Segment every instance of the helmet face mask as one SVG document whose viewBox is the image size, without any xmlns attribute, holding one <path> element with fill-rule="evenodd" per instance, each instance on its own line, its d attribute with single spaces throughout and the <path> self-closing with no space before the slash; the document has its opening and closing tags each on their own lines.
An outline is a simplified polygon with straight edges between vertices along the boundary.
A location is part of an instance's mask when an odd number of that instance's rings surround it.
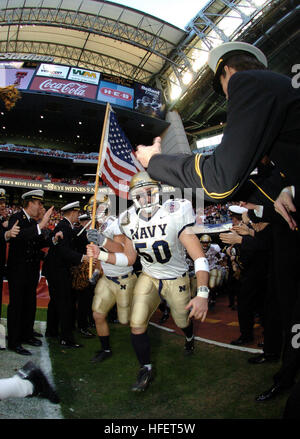
<svg viewBox="0 0 300 439">
<path fill-rule="evenodd" d="M 96 212 L 95 215 L 97 222 L 101 224 L 105 222 L 108 216 L 110 216 L 111 212 L 111 202 L 109 196 L 100 192 L 99 191 L 96 197 Z M 87 206 L 85 210 L 91 215 L 92 215 L 95 198 L 94 196 L 92 196 L 89 201 Z"/>
<path fill-rule="evenodd" d="M 101 224 L 104 223 L 110 214 L 110 204 L 105 202 L 100 204 L 99 205 L 96 210 L 96 218 L 97 222 Z"/>
<path fill-rule="evenodd" d="M 202 247 L 205 252 L 210 249 L 211 243 L 211 237 L 208 235 L 204 235 L 202 236 L 201 236 L 200 240 Z"/>
<path fill-rule="evenodd" d="M 136 209 L 140 209 L 150 214 L 159 203 L 159 190 L 158 185 L 153 185 L 149 184 L 151 185 L 143 186 L 132 189 L 130 193 Z"/>
<path fill-rule="evenodd" d="M 160 184 L 154 180 L 149 176 L 147 172 L 143 171 L 138 173 L 134 175 L 130 183 L 130 194 L 131 198 L 134 203 L 135 209 L 144 212 L 151 214 L 159 204 L 160 200 Z"/>
</svg>

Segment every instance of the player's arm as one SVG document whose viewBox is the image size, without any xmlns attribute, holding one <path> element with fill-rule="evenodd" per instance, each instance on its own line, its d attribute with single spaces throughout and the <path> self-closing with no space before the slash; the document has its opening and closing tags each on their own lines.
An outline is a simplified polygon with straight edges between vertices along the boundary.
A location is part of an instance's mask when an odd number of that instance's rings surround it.
<svg viewBox="0 0 300 439">
<path fill-rule="evenodd" d="M 115 253 L 119 252 L 123 252 L 124 248 L 123 249 L 123 244 L 118 241 L 114 239 L 107 238 L 101 233 L 96 229 L 91 229 L 87 230 L 87 239 L 90 243 L 94 243 L 96 245 L 100 248 L 104 248 L 110 252 Z"/>
<path fill-rule="evenodd" d="M 199 319 L 203 322 L 206 317 L 208 309 L 208 296 L 209 292 L 208 288 L 209 272 L 209 266 L 200 242 L 196 235 L 189 233 L 187 229 L 186 229 L 180 234 L 179 239 L 180 241 L 186 249 L 192 259 L 193 259 L 195 267 L 195 272 L 197 280 L 197 296 L 192 299 L 191 300 L 186 307 L 186 309 L 192 308 L 189 316 L 189 318 L 195 317 L 193 318 Z"/>
<path fill-rule="evenodd" d="M 102 250 L 96 245 L 92 243 L 87 246 L 87 255 L 103 262 L 104 262 L 119 266 L 132 266 L 136 259 L 136 251 L 133 246 L 132 241 L 128 239 L 125 235 L 116 235 L 113 241 L 110 240 L 112 243 L 120 246 L 121 250 L 120 252 L 106 252 Z"/>
</svg>

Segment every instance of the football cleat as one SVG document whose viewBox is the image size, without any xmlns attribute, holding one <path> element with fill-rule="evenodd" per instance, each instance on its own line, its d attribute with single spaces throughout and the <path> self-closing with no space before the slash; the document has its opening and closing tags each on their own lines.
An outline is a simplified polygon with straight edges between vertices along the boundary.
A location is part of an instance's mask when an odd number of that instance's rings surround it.
<svg viewBox="0 0 300 439">
<path fill-rule="evenodd" d="M 184 349 L 184 354 L 187 356 L 191 355 L 192 353 L 193 355 L 194 349 L 194 336 L 189 342 L 186 338 Z"/>
<path fill-rule="evenodd" d="M 137 378 L 137 380 L 131 389 L 134 392 L 140 392 L 145 391 L 148 387 L 150 383 L 150 382 L 153 378 L 152 369 L 148 369 L 148 368 L 144 366 L 140 368 Z"/>
<path fill-rule="evenodd" d="M 112 355 L 112 351 L 109 351 L 101 350 L 96 353 L 95 357 L 92 358 L 91 362 L 96 363 L 98 363 L 104 361 L 106 359 L 110 358 Z"/>
</svg>

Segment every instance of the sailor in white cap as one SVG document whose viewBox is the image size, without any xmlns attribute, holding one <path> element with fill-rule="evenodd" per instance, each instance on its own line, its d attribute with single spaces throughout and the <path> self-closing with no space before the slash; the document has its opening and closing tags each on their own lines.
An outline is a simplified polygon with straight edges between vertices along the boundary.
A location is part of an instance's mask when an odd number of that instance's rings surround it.
<svg viewBox="0 0 300 439">
<path fill-rule="evenodd" d="M 88 257 L 84 254 L 75 249 L 74 240 L 76 232 L 73 228 L 78 219 L 80 211 L 80 205 L 79 200 L 66 205 L 61 208 L 61 213 L 63 214 L 63 218 L 56 226 L 53 233 L 62 232 L 63 237 L 57 245 L 51 246 L 45 259 L 43 268 L 43 272 L 47 278 L 49 289 L 50 301 L 48 305 L 46 335 L 48 337 L 59 337 L 61 346 L 68 348 L 79 348 L 83 346 L 75 342 L 73 334 L 73 309 L 72 280 L 71 267 L 77 266 L 84 261 L 88 261 Z"/>
<path fill-rule="evenodd" d="M 241 215 L 244 213 L 245 213 L 249 210 L 247 208 L 237 205 L 233 205 L 229 207 L 229 211 L 236 214 Z"/>
<path fill-rule="evenodd" d="M 36 307 L 36 289 L 38 284 L 40 272 L 41 249 L 48 246 L 48 244 L 41 231 L 46 228 L 53 210 L 53 206 L 46 212 L 38 225 L 34 218 L 38 217 L 40 212 L 43 207 L 44 191 L 40 190 L 34 190 L 24 193 L 21 197 L 23 201 L 23 209 L 10 217 L 8 227 L 10 230 L 14 225 L 20 228 L 19 233 L 16 237 L 12 236 L 10 240 L 9 250 L 7 264 L 7 273 L 10 297 L 7 315 L 8 341 L 8 348 L 21 355 L 31 355 L 31 352 L 22 347 L 22 343 L 34 346 L 39 346 L 43 343 L 36 338 L 37 333 L 34 333 L 34 326 Z"/>
<path fill-rule="evenodd" d="M 223 86 L 221 75 L 223 68 L 226 72 L 230 68 L 226 63 L 229 59 L 238 55 L 243 57 L 245 63 L 250 62 L 257 63 L 257 69 L 261 69 L 263 65 L 266 69 L 268 66 L 267 58 L 261 50 L 255 46 L 244 42 L 235 41 L 222 44 L 218 46 L 209 52 L 208 63 L 209 66 L 214 73 L 214 77 L 213 86 L 216 92 L 220 94 L 225 94 L 228 99 L 227 88 L 226 84 L 226 91 L 222 88 Z M 224 69 L 226 65 L 227 69 Z"/>
<path fill-rule="evenodd" d="M 36 200 L 43 201 L 44 199 L 44 191 L 42 190 L 34 190 L 27 192 L 23 194 L 22 194 L 21 198 L 24 200 Z"/>
<path fill-rule="evenodd" d="M 83 215 L 79 215 L 78 220 L 81 221 L 87 221 L 85 220 L 89 221 L 91 218 L 90 219 L 90 215 L 86 214 L 81 214 Z"/>
<path fill-rule="evenodd" d="M 63 212 L 74 211 L 80 211 L 80 205 L 79 201 L 74 201 L 76 202 L 69 203 L 61 208 L 62 213 Z"/>
</svg>

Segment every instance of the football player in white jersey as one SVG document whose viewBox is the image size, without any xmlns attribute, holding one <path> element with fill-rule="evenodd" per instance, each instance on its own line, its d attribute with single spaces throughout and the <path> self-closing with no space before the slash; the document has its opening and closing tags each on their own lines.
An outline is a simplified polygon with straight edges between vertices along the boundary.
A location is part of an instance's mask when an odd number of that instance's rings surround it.
<svg viewBox="0 0 300 439">
<path fill-rule="evenodd" d="M 87 230 L 87 237 L 90 242 L 96 242 L 101 249 L 102 258 L 101 263 L 103 274 L 96 284 L 92 306 L 94 321 L 95 319 L 96 330 L 100 340 L 101 349 L 92 360 L 94 362 L 101 362 L 112 355 L 109 336 L 110 335 L 109 326 L 107 322 L 107 315 L 114 305 L 117 304 L 117 309 L 118 319 L 120 323 L 125 325 L 129 323 L 133 292 L 133 290 L 136 280 L 132 265 L 136 258 L 136 253 L 132 246 L 132 242 L 128 240 L 121 233 L 118 226 L 118 218 L 110 214 L 111 207 L 108 195 L 97 195 L 97 200 L 98 206 L 96 212 L 99 233 L 94 229 Z M 121 266 L 112 264 L 118 263 L 118 258 L 122 260 L 126 259 L 126 265 Z M 115 253 L 106 252 L 105 249 L 111 251 L 115 251 Z"/>
<path fill-rule="evenodd" d="M 184 351 L 188 354 L 193 353 L 194 343 L 192 317 L 205 321 L 208 307 L 208 264 L 198 238 L 193 234 L 188 233 L 187 228 L 195 223 L 195 216 L 190 202 L 186 200 L 167 200 L 163 205 L 159 205 L 159 183 L 151 179 L 146 172 L 139 172 L 132 179 L 130 185 L 130 193 L 134 203 L 127 211 L 120 215 L 119 220 L 120 230 L 132 241 L 137 252 L 141 256 L 142 272 L 137 281 L 134 289 L 131 316 L 130 321 L 132 342 L 140 367 L 136 383 L 132 386 L 132 391 L 140 392 L 147 388 L 152 378 L 152 366 L 150 358 L 150 345 L 147 329 L 149 321 L 162 299 L 166 300 L 170 308 L 172 316 L 175 322 L 183 331 L 186 338 Z M 197 296 L 191 299 L 189 277 L 187 273 L 188 269 L 185 254 L 185 248 L 194 261 L 196 274 L 198 283 Z M 94 257 L 99 255 L 96 250 Z"/>
<path fill-rule="evenodd" d="M 209 284 L 210 292 L 209 303 L 210 307 L 214 306 L 216 302 L 216 290 L 220 282 L 221 278 L 221 271 L 219 265 L 222 259 L 221 254 L 221 249 L 219 245 L 212 243 L 212 238 L 207 234 L 201 235 L 200 241 L 209 265 Z"/>
</svg>

